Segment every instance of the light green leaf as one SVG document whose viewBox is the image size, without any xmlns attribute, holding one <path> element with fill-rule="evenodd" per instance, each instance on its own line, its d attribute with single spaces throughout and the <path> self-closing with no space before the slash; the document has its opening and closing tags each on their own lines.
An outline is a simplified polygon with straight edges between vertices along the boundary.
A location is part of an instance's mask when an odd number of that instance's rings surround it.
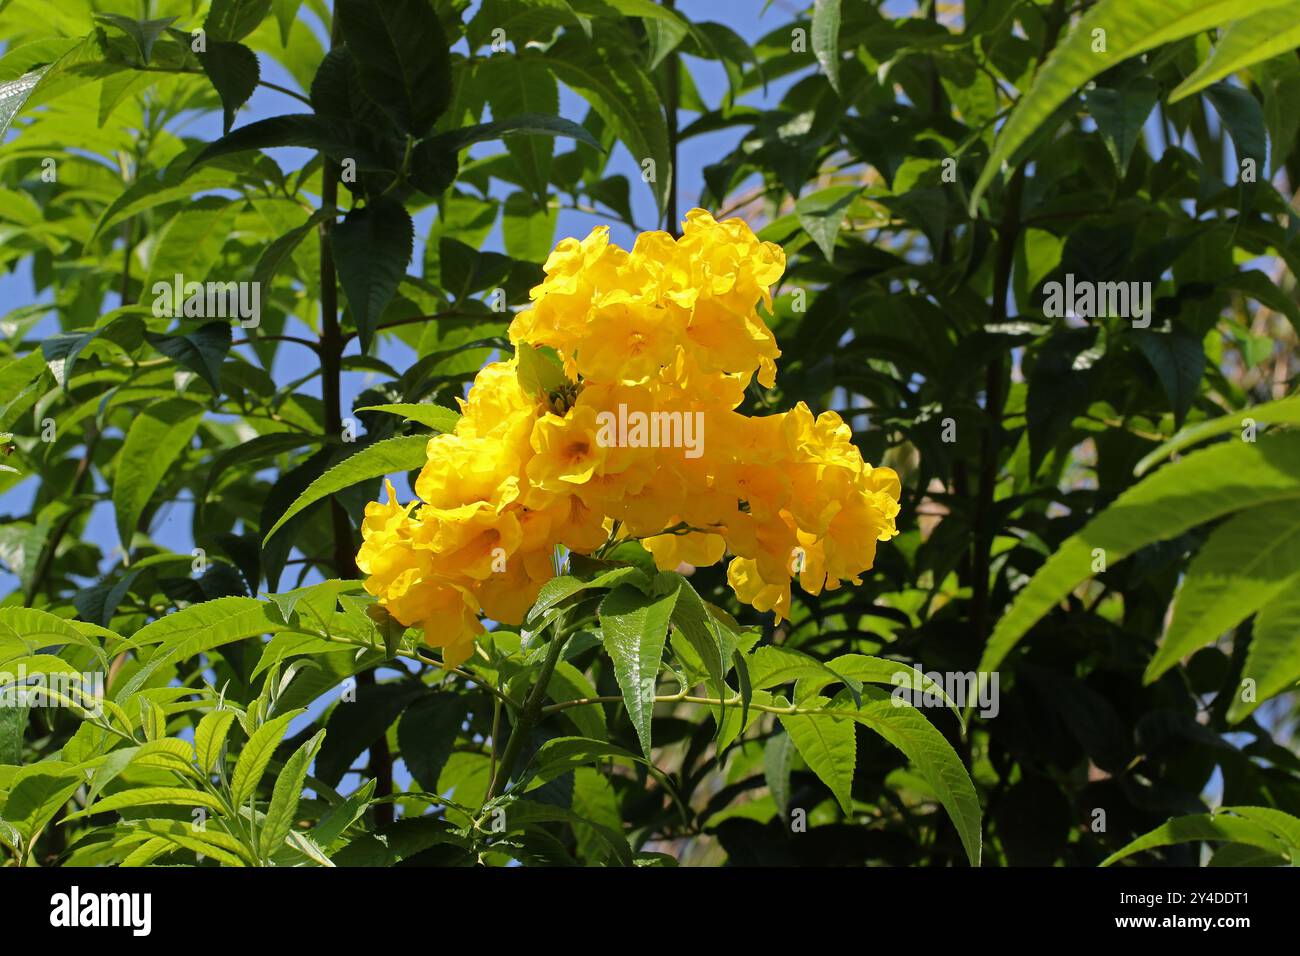
<svg viewBox="0 0 1300 956">
<path fill-rule="evenodd" d="M 215 797 L 203 791 L 190 788 L 156 787 L 144 787 L 123 790 L 96 801 L 92 807 L 69 815 L 64 819 L 71 820 L 94 814 L 142 806 L 169 805 L 192 807 L 202 807 L 223 813 L 223 806 Z"/>
<path fill-rule="evenodd" d="M 223 745 L 235 718 L 235 712 L 231 710 L 216 710 L 207 714 L 200 720 L 195 732 L 195 746 L 199 770 L 205 774 L 211 773 L 216 769 Z"/>
<path fill-rule="evenodd" d="M 1300 425 L 1300 394 L 1279 400 L 1262 404 L 1231 414 L 1186 426 L 1172 437 L 1142 459 L 1135 468 L 1134 474 L 1141 477 L 1154 465 L 1190 446 L 1210 438 L 1237 431 L 1243 437 L 1251 426 L 1274 424 Z"/>
<path fill-rule="evenodd" d="M 112 493 L 119 537 L 124 549 L 129 551 L 134 533 L 149 501 L 162 479 L 173 467 L 194 436 L 203 415 L 203 407 L 187 399 L 177 398 L 159 402 L 144 409 L 132 422 L 118 459 Z"/>
<path fill-rule="evenodd" d="M 25 104 L 31 93 L 36 87 L 45 71 L 43 69 L 28 73 L 16 79 L 0 83 L 0 141 L 4 138 L 16 116 Z"/>
<path fill-rule="evenodd" d="M 947 740 L 917 709 L 888 697 L 865 702 L 857 711 L 842 691 L 832 704 L 848 716 L 865 725 L 903 752 L 931 787 L 953 821 L 972 866 L 980 866 L 982 836 L 980 803 L 972 781 L 960 759 Z M 882 692 L 871 690 L 872 697 Z"/>
<path fill-rule="evenodd" d="M 308 767 L 318 751 L 327 731 L 321 730 L 305 743 L 286 761 L 283 771 L 277 776 L 272 797 L 257 840 L 262 852 L 267 855 L 273 853 L 288 836 L 295 817 Z"/>
<path fill-rule="evenodd" d="M 998 624 L 984 652 L 978 670 L 994 671 L 1031 627 L 1075 587 L 1094 574 L 1095 550 L 1100 548 L 1108 567 L 1147 544 L 1177 536 L 1190 528 L 1242 508 L 1300 498 L 1300 433 L 1264 437 L 1259 442 L 1228 442 L 1193 454 L 1161 469 L 1125 491 L 1080 532 L 1063 542 L 1020 592 Z"/>
<path fill-rule="evenodd" d="M 1289 858 L 1284 844 L 1266 828 L 1248 820 L 1224 812 L 1217 814 L 1194 814 L 1175 818 L 1134 840 L 1102 861 L 1101 866 L 1106 867 L 1135 854 L 1149 849 L 1176 844 L 1205 841 L 1226 841 L 1254 846 Z"/>
<path fill-rule="evenodd" d="M 298 709 L 272 719 L 253 732 L 238 758 L 231 780 L 232 801 L 236 807 L 243 807 L 254 794 L 268 763 L 287 730 L 289 722 L 303 711 Z"/>
<path fill-rule="evenodd" d="M 1246 69 L 1255 64 L 1300 46 L 1300 2 L 1292 1 L 1233 22 L 1214 48 L 1210 56 L 1169 95 L 1169 103 L 1174 103 L 1205 88 L 1229 75 Z"/>
<path fill-rule="evenodd" d="M 845 814 L 851 814 L 851 788 L 856 758 L 856 728 L 852 720 L 824 714 L 808 715 L 797 714 L 793 715 L 781 714 L 778 718 L 808 766 L 829 788 Z M 827 703 L 826 698 L 816 697 L 803 702 L 801 706 L 815 708 Z M 779 706 L 786 706 L 786 702 L 778 697 Z"/>
<path fill-rule="evenodd" d="M 841 0 L 815 0 L 813 11 L 810 39 L 815 56 L 835 92 L 840 93 L 839 76 L 839 52 L 838 48 L 841 19 Z"/>
<path fill-rule="evenodd" d="M 38 835 L 84 781 L 76 769 L 63 762 L 47 761 L 19 769 L 12 777 L 7 797 L 0 811 L 6 821 L 20 830 L 27 839 Z"/>
<path fill-rule="evenodd" d="M 1160 647 L 1145 671 L 1144 680 L 1150 684 L 1185 656 L 1211 642 L 1282 593 L 1295 588 L 1293 582 L 1300 571 L 1300 498 L 1251 508 L 1234 515 L 1214 530 L 1189 566 L 1175 601 L 1172 618 Z"/>
<path fill-rule="evenodd" d="M 408 420 L 417 422 L 441 433 L 451 432 L 461 417 L 459 413 L 443 406 L 430 403 L 392 403 L 355 408 L 357 412 L 377 411 L 401 416 Z"/>
<path fill-rule="evenodd" d="M 1254 680 L 1253 699 L 1246 701 L 1239 690 L 1234 696 L 1227 715 L 1230 722 L 1242 721 L 1262 703 L 1277 694 L 1292 688 L 1300 681 L 1300 618 L 1300 574 L 1292 576 L 1283 586 L 1280 593 L 1258 611 L 1253 627 L 1251 640 L 1242 672 L 1242 680 Z"/>
</svg>

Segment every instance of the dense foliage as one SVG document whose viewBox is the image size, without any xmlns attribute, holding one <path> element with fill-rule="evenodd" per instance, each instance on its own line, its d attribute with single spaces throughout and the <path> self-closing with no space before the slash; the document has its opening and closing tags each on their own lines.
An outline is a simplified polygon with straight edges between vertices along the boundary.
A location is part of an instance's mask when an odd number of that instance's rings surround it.
<svg viewBox="0 0 1300 956">
<path fill-rule="evenodd" d="M 768 3 L 759 40 L 649 0 L 64 0 L 0 0 L 0 263 L 37 292 L 0 318 L 1 558 L 14 589 L 0 605 L 0 851 L 14 865 L 770 864 L 1093 865 L 1108 861 L 1279 865 L 1300 851 L 1300 753 L 1293 738 L 1300 646 L 1300 404 L 1295 394 L 1300 5 L 1294 0 L 986 0 L 897 11 L 867 0 L 819 0 L 796 16 Z M 703 170 L 702 208 L 743 219 L 786 259 L 758 321 L 779 347 L 779 375 L 739 363 L 738 416 L 836 412 L 852 430 L 851 464 L 899 476 L 897 532 L 838 586 L 759 597 L 692 527 L 669 545 L 611 528 L 529 566 L 529 607 L 476 635 L 462 607 L 415 619 L 376 583 L 396 536 L 356 562 L 387 477 L 411 500 L 442 433 L 463 434 L 458 401 L 486 363 L 507 359 L 530 408 L 571 416 L 576 396 L 565 342 L 511 333 L 557 242 L 558 211 L 581 208 L 638 233 L 681 230 L 683 149 L 722 130 L 735 135 Z M 241 116 L 255 91 L 278 94 L 283 115 Z M 585 115 L 561 118 L 561 90 L 580 97 Z M 820 548 L 826 529 L 802 522 L 799 544 Z"/>
</svg>

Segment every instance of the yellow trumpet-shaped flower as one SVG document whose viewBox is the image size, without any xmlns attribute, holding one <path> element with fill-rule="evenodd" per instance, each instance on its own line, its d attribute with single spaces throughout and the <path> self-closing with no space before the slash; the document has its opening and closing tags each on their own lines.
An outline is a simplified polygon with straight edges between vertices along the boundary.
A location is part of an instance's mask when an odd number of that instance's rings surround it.
<svg viewBox="0 0 1300 956">
<path fill-rule="evenodd" d="M 759 240 L 742 219 L 718 220 L 700 208 L 687 213 L 680 239 L 661 231 L 640 234 L 629 253 L 610 242 L 607 226 L 559 243 L 543 266 L 544 277 L 508 330 L 517 355 L 482 367 L 461 404 L 462 416 L 451 434 L 432 436 L 414 489 L 419 500 L 403 507 L 388 483 L 386 502 L 367 506 L 358 561 L 369 591 L 401 623 L 420 627 L 450 667 L 467 660 L 483 627 L 479 616 L 518 626 L 566 550 L 588 555 L 617 536 L 639 539 L 661 570 L 716 564 L 730 554 L 726 578 L 740 601 L 784 619 L 790 615 L 793 581 L 812 594 L 858 582 L 874 561 L 877 544 L 894 536 L 901 486 L 893 470 L 866 464 L 841 416 L 798 404 L 787 412 L 756 417 L 738 411 L 752 381 L 772 388 L 781 351 L 762 314 L 786 265 L 781 247 Z"/>
</svg>

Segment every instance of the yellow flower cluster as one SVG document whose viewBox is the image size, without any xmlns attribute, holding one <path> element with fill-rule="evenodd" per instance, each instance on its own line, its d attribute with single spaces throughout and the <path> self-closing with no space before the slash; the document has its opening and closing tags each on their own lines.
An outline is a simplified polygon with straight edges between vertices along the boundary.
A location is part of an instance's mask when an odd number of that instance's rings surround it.
<svg viewBox="0 0 1300 956">
<path fill-rule="evenodd" d="M 415 490 L 420 502 L 400 506 L 388 484 L 388 502 L 368 505 L 358 561 L 369 590 L 399 623 L 423 626 L 428 644 L 442 647 L 449 667 L 468 659 L 483 615 L 506 624 L 520 623 L 544 582 L 555 574 L 556 546 L 587 555 L 612 539 L 640 539 L 661 569 L 714 564 L 730 551 L 729 582 L 742 602 L 787 618 L 792 577 L 813 595 L 853 581 L 873 565 L 876 542 L 894 536 L 900 486 L 893 470 L 865 464 L 845 423 L 832 411 L 815 417 L 802 402 L 788 413 L 752 418 L 736 411 L 752 378 L 773 387 L 779 349 L 756 307 L 785 270 L 780 246 L 759 241 L 742 219 L 717 222 L 703 209 L 688 213 L 680 240 L 662 232 L 642 233 L 630 253 L 609 242 L 607 228 L 597 228 L 585 240 L 563 239 L 545 264 L 545 280 L 531 292 L 532 307 L 516 316 L 509 331 L 517 356 L 479 371 L 453 433 L 431 437 Z M 552 348 L 564 367 L 555 387 L 540 389 L 528 369 Z"/>
</svg>

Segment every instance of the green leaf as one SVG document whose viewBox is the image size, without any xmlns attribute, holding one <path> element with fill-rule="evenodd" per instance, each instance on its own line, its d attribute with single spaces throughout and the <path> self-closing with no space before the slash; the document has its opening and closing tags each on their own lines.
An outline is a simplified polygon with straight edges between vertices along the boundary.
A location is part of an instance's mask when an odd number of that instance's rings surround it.
<svg viewBox="0 0 1300 956">
<path fill-rule="evenodd" d="M 506 253 L 514 259 L 540 263 L 545 261 L 553 246 L 559 209 L 544 203 L 539 206 L 526 192 L 516 192 L 507 197 L 503 207 L 502 222 L 502 232 Z"/>
<path fill-rule="evenodd" d="M 429 0 L 337 0 L 336 12 L 343 36 L 356 59 L 362 84 L 368 96 L 394 119 L 401 129 L 416 138 L 424 137 L 448 106 L 453 91 L 447 38 Z"/>
<path fill-rule="evenodd" d="M 1138 329 L 1133 336 L 1139 349 L 1152 365 L 1170 402 L 1175 418 L 1175 425 L 1181 425 L 1196 395 L 1205 365 L 1204 347 L 1200 339 L 1179 333 L 1161 333 Z"/>
<path fill-rule="evenodd" d="M 1134 469 L 1135 476 L 1142 476 L 1155 464 L 1191 446 L 1207 439 L 1232 432 L 1241 432 L 1243 436 L 1249 424 L 1261 425 L 1274 424 L 1300 425 L 1300 394 L 1276 401 L 1261 404 L 1227 415 L 1187 426 L 1142 459 Z"/>
<path fill-rule="evenodd" d="M 1231 517 L 1213 531 L 1188 568 L 1174 603 L 1172 619 L 1159 649 L 1145 671 L 1144 680 L 1150 684 L 1182 658 L 1214 640 L 1289 588 L 1300 569 L 1300 500 L 1289 500 L 1247 509 Z"/>
<path fill-rule="evenodd" d="M 271 799 L 257 839 L 261 852 L 265 855 L 271 855 L 287 838 L 294 821 L 308 768 L 321 746 L 326 734 L 326 730 L 321 730 L 301 746 L 286 762 L 283 770 L 277 775 Z"/>
<path fill-rule="evenodd" d="M 1255 682 L 1253 700 L 1246 701 L 1240 691 L 1234 694 L 1227 715 L 1230 722 L 1242 721 L 1264 701 L 1295 686 L 1300 680 L 1300 641 L 1295 640 L 1300 631 L 1300 574 L 1295 574 L 1284 584 L 1280 593 L 1259 609 L 1253 626 L 1251 639 L 1241 677 Z"/>
<path fill-rule="evenodd" d="M 406 419 L 425 425 L 436 432 L 445 433 L 451 432 L 461 417 L 459 413 L 443 406 L 431 403 L 392 403 L 355 408 L 356 412 L 376 411 L 401 416 Z"/>
<path fill-rule="evenodd" d="M 95 14 L 95 20 L 116 27 L 131 38 L 140 54 L 144 64 L 149 64 L 153 48 L 157 40 L 176 19 L 175 17 L 143 21 L 112 13 Z"/>
<path fill-rule="evenodd" d="M 14 705 L 0 708 L 0 765 L 18 766 L 22 764 L 23 742 L 27 725 L 29 707 Z"/>
<path fill-rule="evenodd" d="M 829 263 L 833 260 L 836 241 L 848 209 L 862 188 L 855 186 L 834 186 L 801 198 L 796 203 L 795 208 L 800 224 L 817 245 Z"/>
<path fill-rule="evenodd" d="M 814 4 L 810 39 L 815 56 L 832 87 L 837 93 L 841 92 L 839 82 L 839 37 L 841 22 L 841 0 L 815 0 Z"/>
<path fill-rule="evenodd" d="M 580 699 L 590 699 L 599 695 L 594 686 L 579 669 L 566 661 L 560 660 L 557 664 L 547 687 L 547 693 L 550 699 L 558 703 Z M 609 735 L 603 706 L 599 704 L 573 706 L 564 710 L 564 716 L 572 722 L 582 736 L 597 739 L 607 739 Z"/>
<path fill-rule="evenodd" d="M 1257 442 L 1228 442 L 1190 455 L 1163 468 L 1128 489 L 1080 532 L 1063 542 L 1023 588 L 998 624 L 985 650 L 978 669 L 993 672 L 1031 627 L 1071 590 L 1094 574 L 1094 549 L 1100 549 L 1109 567 L 1143 546 L 1177 536 L 1193 526 L 1256 504 L 1300 499 L 1300 433 L 1265 437 Z"/>
<path fill-rule="evenodd" d="M 17 828 L 29 840 L 43 830 L 83 782 L 81 775 L 69 765 L 61 762 L 44 762 L 21 768 L 12 776 L 7 797 L 0 811 L 7 822 Z"/>
<path fill-rule="evenodd" d="M 802 675 L 798 678 L 796 700 L 801 700 L 808 695 L 818 693 L 831 681 L 840 681 L 851 687 L 850 681 L 887 685 L 897 688 L 909 688 L 914 694 L 925 694 L 942 700 L 952 711 L 960 722 L 964 722 L 963 712 L 941 685 L 930 678 L 920 669 L 900 662 L 861 654 L 845 654 L 826 662 L 824 671 L 811 675 Z"/>
<path fill-rule="evenodd" d="M 1127 169 L 1134 150 L 1141 139 L 1143 127 L 1157 100 L 1160 89 L 1154 80 L 1146 76 L 1139 76 L 1117 88 L 1098 87 L 1085 93 L 1085 102 L 1103 138 L 1121 177 Z"/>
<path fill-rule="evenodd" d="M 568 379 L 561 363 L 551 350 L 537 347 L 521 342 L 516 349 L 517 365 L 516 375 L 520 386 L 525 392 L 544 400 L 553 392 L 569 384 Z"/>
<path fill-rule="evenodd" d="M 355 701 L 340 700 L 331 711 L 327 725 L 330 734 L 317 759 L 315 776 L 334 787 L 350 769 L 354 761 L 395 722 L 410 703 L 427 691 L 422 684 L 412 681 L 401 681 L 358 686 Z"/>
<path fill-rule="evenodd" d="M 731 695 L 724 679 L 735 648 L 728 645 L 695 589 L 685 577 L 673 572 L 661 572 L 656 583 L 657 588 L 664 591 L 673 590 L 677 595 L 671 617 L 674 627 L 679 631 L 702 661 L 709 678 L 709 689 L 722 701 Z"/>
<path fill-rule="evenodd" d="M 297 19 L 298 12 L 303 0 L 273 0 L 273 10 L 280 31 L 281 45 L 287 47 L 290 41 L 290 34 L 293 26 Z"/>
<path fill-rule="evenodd" d="M 601 573 L 588 580 L 566 575 L 552 578 L 544 583 L 532 608 L 526 617 L 525 624 L 531 627 L 540 621 L 549 610 L 573 595 L 589 589 L 613 588 L 626 583 L 643 590 L 648 589 L 652 580 L 640 569 L 630 566 L 621 566 Z"/>
<path fill-rule="evenodd" d="M 17 115 L 21 110 L 46 71 L 40 70 L 25 74 L 16 79 L 0 83 L 0 141 L 4 138 Z"/>
<path fill-rule="evenodd" d="M 185 368 L 198 374 L 212 389 L 214 393 L 220 394 L 220 381 L 221 367 L 230 348 L 232 339 L 231 326 L 224 321 L 207 322 L 192 332 L 167 335 L 146 333 L 145 338 L 150 345 Z"/>
<path fill-rule="evenodd" d="M 217 767 L 223 745 L 235 718 L 235 712 L 231 710 L 215 710 L 205 715 L 199 722 L 195 731 L 195 747 L 199 770 L 205 774 L 212 773 Z"/>
<path fill-rule="evenodd" d="M 493 56 L 483 61 L 474 82 L 484 84 L 493 119 L 500 121 L 527 114 L 554 117 L 560 109 L 556 79 L 538 60 L 525 56 Z M 524 184 L 538 202 L 546 202 L 554 144 L 552 137 L 512 136 L 505 143 Z"/>
<path fill-rule="evenodd" d="M 135 337 L 142 324 L 138 316 L 125 311 L 101 318 L 95 328 L 83 331 L 75 331 L 47 336 L 41 343 L 41 352 L 55 381 L 66 390 L 72 377 L 72 370 L 79 355 L 92 341 L 102 336 L 109 336 L 123 340 Z"/>
<path fill-rule="evenodd" d="M 1262 106 L 1249 91 L 1221 81 L 1205 91 L 1233 141 L 1236 150 L 1238 163 L 1247 158 L 1253 159 L 1258 168 L 1264 168 L 1267 155 L 1267 140 L 1265 119 Z"/>
<path fill-rule="evenodd" d="M 1219 812 L 1229 812 L 1259 824 L 1279 838 L 1291 851 L 1300 851 L 1300 818 L 1270 807 L 1240 806 L 1222 806 Z"/>
<path fill-rule="evenodd" d="M 112 490 L 112 499 L 117 521 L 117 529 L 123 548 L 129 552 L 133 535 L 150 500 L 162 479 L 174 466 L 195 435 L 203 415 L 203 407 L 182 397 L 162 401 L 145 408 L 132 422 L 120 453 Z"/>
<path fill-rule="evenodd" d="M 221 41 L 238 41 L 252 33 L 261 23 L 271 10 L 272 0 L 213 0 L 209 13 L 204 23 L 204 28 L 209 37 Z"/>
<path fill-rule="evenodd" d="M 355 453 L 328 470 L 305 489 L 263 537 L 263 545 L 293 517 L 314 503 L 360 482 L 390 474 L 421 467 L 425 461 L 425 451 L 429 438 L 426 434 L 391 438 L 361 448 Z"/>
<path fill-rule="evenodd" d="M 195 829 L 191 823 L 179 820 L 155 819 L 151 820 L 133 820 L 126 823 L 132 830 L 140 830 L 154 835 L 163 842 L 215 860 L 227 866 L 246 866 L 256 863 L 247 849 L 239 840 L 209 824 L 201 829 Z"/>
<path fill-rule="evenodd" d="M 853 720 L 827 715 L 780 714 L 779 720 L 809 767 L 829 788 L 845 814 L 851 814 L 851 789 L 856 757 L 856 729 Z M 818 697 L 804 702 L 803 706 L 818 707 L 826 703 L 826 699 Z M 786 706 L 786 702 L 778 698 L 779 706 Z"/>
<path fill-rule="evenodd" d="M 459 150 L 479 142 L 520 137 L 546 136 L 550 137 L 565 136 L 588 144 L 604 152 L 604 148 L 584 126 L 558 116 L 535 113 L 523 113 L 502 120 L 470 126 L 445 135 L 447 140 Z"/>
<path fill-rule="evenodd" d="M 397 730 L 398 745 L 403 759 L 413 778 L 425 791 L 436 792 L 438 779 L 448 759 L 466 716 L 466 706 L 463 699 L 453 693 L 435 692 L 422 697 L 409 706 L 402 715 Z"/>
<path fill-rule="evenodd" d="M 260 76 L 259 62 L 253 51 L 239 43 L 216 40 L 208 40 L 206 51 L 196 54 L 202 68 L 208 76 L 221 99 L 223 110 L 223 135 L 229 133 L 237 110 L 247 102 L 256 89 Z"/>
<path fill-rule="evenodd" d="M 340 804 L 332 808 L 321 817 L 316 826 L 309 832 L 313 842 L 322 847 L 329 848 L 366 810 L 372 798 L 377 783 L 373 778 L 366 781 Z"/>
<path fill-rule="evenodd" d="M 790 682 L 811 679 L 819 682 L 818 689 L 830 683 L 844 683 L 857 703 L 861 702 L 862 681 L 841 674 L 827 664 L 799 650 L 779 645 L 766 645 L 756 649 L 750 660 L 750 680 L 754 689 L 766 689 Z M 904 665 L 894 665 L 896 671 Z"/>
<path fill-rule="evenodd" d="M 782 819 L 787 822 L 790 818 L 790 778 L 795 748 L 793 738 L 787 733 L 773 733 L 764 746 L 764 778 Z"/>
<path fill-rule="evenodd" d="M 219 812 L 224 812 L 224 808 L 217 798 L 203 791 L 190 788 L 156 787 L 144 787 L 124 790 L 102 798 L 89 808 L 66 816 L 65 820 L 78 819 L 89 815 L 144 806 L 166 805 L 192 807 L 202 807 Z"/>
<path fill-rule="evenodd" d="M 188 166 L 193 169 L 220 157 L 247 151 L 291 146 L 312 149 L 334 157 L 354 155 L 359 169 L 371 169 L 379 165 L 378 161 L 366 151 L 340 140 L 334 130 L 322 118 L 309 114 L 287 114 L 246 124 L 230 132 L 202 149 Z"/>
<path fill-rule="evenodd" d="M 1224 812 L 1217 814 L 1194 814 L 1175 818 L 1134 840 L 1102 861 L 1100 866 L 1107 867 L 1125 858 L 1149 849 L 1183 843 L 1207 841 L 1225 841 L 1257 847 L 1289 858 L 1284 845 L 1267 829 L 1250 821 Z"/>
<path fill-rule="evenodd" d="M 962 762 L 945 737 L 916 709 L 890 698 L 865 702 L 861 709 L 854 710 L 842 691 L 833 704 L 847 716 L 868 727 L 904 753 L 933 790 L 955 825 L 971 865 L 980 866 L 982 836 L 980 803 L 973 784 Z"/>
<path fill-rule="evenodd" d="M 1170 94 L 1168 103 L 1173 104 L 1234 73 L 1246 70 L 1253 65 L 1300 46 L 1300 23 L 1296 18 L 1300 10 L 1300 4 L 1293 3 L 1273 8 L 1234 22 L 1222 36 L 1209 57 Z"/>
<path fill-rule="evenodd" d="M 676 590 L 662 596 L 652 597 L 629 585 L 620 585 L 610 592 L 601 603 L 599 611 L 603 643 L 613 662 L 616 680 L 621 689 L 628 713 L 648 761 L 651 753 L 651 726 L 657 677 L 662 661 L 668 626 L 678 595 Z"/>
<path fill-rule="evenodd" d="M 1031 89 L 1021 98 L 1001 130 L 973 191 L 969 206 L 972 217 L 985 190 L 1004 165 L 1057 109 L 1094 77 L 1118 63 L 1156 47 L 1238 19 L 1243 11 L 1239 0 L 1101 0 L 1077 20 L 1067 36 L 1059 42 L 1035 76 Z M 1292 0 L 1258 0 L 1250 11 L 1255 14 L 1288 4 Z M 1104 49 L 1093 48 L 1104 36 Z"/>
<path fill-rule="evenodd" d="M 330 233 L 339 280 L 346 296 L 353 320 L 359 332 L 363 352 L 368 350 L 380 316 L 393 297 L 410 261 L 414 242 L 414 223 L 401 203 L 391 198 L 380 198 L 363 207 L 352 210 Z"/>
<path fill-rule="evenodd" d="M 276 748 L 284 737 L 290 721 L 303 711 L 299 709 L 288 712 L 265 723 L 253 733 L 241 751 L 231 778 L 231 800 L 236 807 L 243 807 L 251 799 Z"/>
<path fill-rule="evenodd" d="M 317 228 L 321 222 L 332 219 L 335 215 L 333 210 L 322 209 L 314 212 L 302 225 L 290 230 L 270 243 L 263 251 L 254 270 L 253 280 L 264 290 L 264 294 L 269 294 L 274 277 L 292 258 L 293 254 L 303 240 Z"/>
<path fill-rule="evenodd" d="M 661 211 L 665 210 L 668 187 L 675 172 L 668 146 L 667 126 L 659 98 L 649 77 L 632 59 L 624 57 L 616 62 L 578 37 L 566 34 L 539 58 L 551 68 L 557 78 L 584 98 L 627 147 L 638 166 L 653 159 L 654 177 L 651 186 Z"/>
</svg>

